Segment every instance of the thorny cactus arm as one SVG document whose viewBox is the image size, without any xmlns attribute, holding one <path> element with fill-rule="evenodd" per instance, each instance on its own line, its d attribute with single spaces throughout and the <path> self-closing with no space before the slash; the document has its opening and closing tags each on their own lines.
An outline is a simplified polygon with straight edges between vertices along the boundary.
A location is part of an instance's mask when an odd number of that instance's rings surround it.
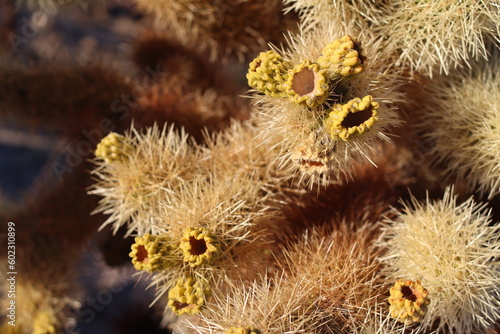
<svg viewBox="0 0 500 334">
<path fill-rule="evenodd" d="M 288 31 L 293 31 L 297 29 L 297 16 L 294 12 L 284 13 L 284 6 L 281 0 L 226 1 L 220 0 L 182 0 L 173 2 L 168 0 L 157 0 L 153 2 L 146 0 L 136 0 L 137 6 L 153 17 L 153 25 L 158 32 L 172 34 L 185 44 L 194 46 L 208 54 L 211 61 L 226 61 L 235 59 L 242 63 L 251 58 L 269 43 L 278 44 L 284 42 L 284 34 Z"/>
<path fill-rule="evenodd" d="M 224 333 L 227 334 L 261 334 L 261 333 L 258 329 L 251 327 L 231 327 Z"/>
<path fill-rule="evenodd" d="M 433 301 L 427 306 L 427 314 L 422 318 L 420 326 L 427 329 L 432 328 L 439 318 L 437 332 L 443 332 L 452 329 L 458 332 L 467 333 L 484 330 L 492 325 L 493 319 L 500 319 L 500 296 L 498 295 L 500 263 L 490 260 L 500 255 L 499 223 L 493 223 L 491 214 L 484 204 L 476 203 L 473 197 L 460 204 L 453 187 L 447 187 L 442 198 L 434 201 L 428 198 L 422 202 L 413 197 L 410 203 L 404 203 L 403 211 L 398 213 L 394 220 L 388 220 L 385 228 L 385 237 L 378 243 L 387 250 L 381 259 L 385 264 L 383 271 L 389 278 L 410 277 L 423 281 Z M 410 299 L 402 300 L 398 297 L 392 302 L 407 304 L 411 307 Z M 424 290 L 417 290 L 418 284 L 408 284 L 411 288 L 425 296 Z M 393 299 L 395 293 L 405 285 L 404 280 L 391 293 Z M 398 313 L 401 306 L 392 306 L 391 311 Z M 470 312 L 470 305 L 475 305 L 474 312 Z"/>
</svg>

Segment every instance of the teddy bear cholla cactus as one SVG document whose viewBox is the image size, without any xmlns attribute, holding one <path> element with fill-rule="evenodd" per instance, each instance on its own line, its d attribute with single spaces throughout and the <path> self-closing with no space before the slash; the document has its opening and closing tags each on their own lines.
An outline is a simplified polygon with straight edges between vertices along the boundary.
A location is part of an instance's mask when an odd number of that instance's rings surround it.
<svg viewBox="0 0 500 334">
<path fill-rule="evenodd" d="M 296 244 L 290 242 L 283 265 L 287 268 L 280 277 L 269 277 L 255 281 L 249 285 L 236 284 L 223 294 L 216 294 L 217 297 L 210 301 L 207 310 L 202 315 L 201 321 L 188 324 L 199 333 L 213 333 L 230 332 L 229 328 L 255 328 L 261 333 L 281 333 L 296 332 L 317 333 L 343 333 L 355 331 L 362 327 L 393 328 L 387 321 L 368 323 L 367 318 L 374 318 L 380 314 L 371 310 L 381 307 L 385 301 L 383 297 L 384 285 L 382 276 L 377 275 L 380 265 L 375 259 L 379 253 L 371 244 L 372 238 L 376 236 L 375 228 L 366 226 L 355 232 L 346 224 L 341 224 L 340 229 L 330 234 L 324 229 L 314 229 Z M 346 231 L 353 232 L 346 240 Z"/>
<path fill-rule="evenodd" d="M 315 305 L 326 312 L 323 319 L 326 333 L 330 331 L 343 333 L 352 331 L 357 325 L 370 315 L 369 310 L 382 307 L 386 302 L 383 297 L 386 287 L 384 280 L 380 273 L 382 265 L 376 258 L 381 255 L 381 249 L 373 245 L 373 241 L 378 235 L 378 225 L 359 222 L 347 222 L 343 221 L 339 223 L 334 222 L 331 227 L 325 226 L 308 230 L 304 233 L 298 242 L 288 244 L 284 252 L 285 260 L 281 263 L 290 276 L 288 280 L 307 288 L 311 290 L 311 295 L 318 299 Z"/>
<path fill-rule="evenodd" d="M 230 334 L 239 333 L 249 334 L 280 333 L 316 333 L 321 324 L 322 319 L 326 316 L 326 312 L 316 306 L 317 299 L 311 296 L 311 291 L 309 287 L 305 287 L 297 282 L 288 281 L 286 275 L 269 276 L 265 275 L 249 284 L 236 283 L 227 291 L 222 294 L 218 293 L 210 302 L 206 311 L 197 322 L 186 320 L 187 327 L 192 328 L 196 333 L 205 334 L 226 333 Z"/>
<path fill-rule="evenodd" d="M 324 22 L 336 22 L 337 26 L 348 25 L 354 35 L 362 31 L 370 30 L 388 41 L 387 48 L 398 57 L 397 63 L 429 76 L 436 72 L 442 72 L 447 73 L 458 64 L 480 58 L 488 59 L 488 39 L 495 40 L 499 34 L 500 11 L 497 2 L 486 0 L 471 0 L 450 2 L 437 0 L 387 1 L 375 1 L 317 0 L 284 0 L 288 11 L 297 11 L 304 27 L 308 30 L 314 30 Z"/>
<path fill-rule="evenodd" d="M 292 174 L 299 172 L 301 179 L 305 179 L 311 187 L 316 183 L 327 183 L 345 175 L 350 175 L 349 163 L 353 160 L 372 161 L 375 140 L 382 139 L 388 140 L 389 129 L 401 123 L 393 105 L 402 99 L 402 95 L 396 91 L 401 84 L 401 75 L 390 61 L 391 56 L 384 53 L 383 42 L 362 33 L 357 39 L 347 34 L 342 36 L 337 26 L 323 25 L 317 29 L 290 36 L 288 49 L 279 51 L 275 50 L 261 53 L 250 65 L 247 77 L 249 84 L 262 94 L 256 94 L 252 96 L 267 126 L 264 136 L 273 136 L 281 132 L 284 139 L 284 146 L 291 148 L 281 156 L 282 161 L 293 161 L 288 172 Z"/>
<path fill-rule="evenodd" d="M 381 5 L 384 1 L 375 2 L 371 0 L 350 1 L 342 0 L 337 0 L 333 1 L 327 0 L 283 0 L 287 12 L 292 11 L 297 12 L 304 30 L 308 31 L 313 30 L 320 26 L 326 22 L 331 22 L 338 26 L 350 25 L 350 30 L 357 34 L 358 32 L 369 29 L 368 22 L 376 21 L 383 13 Z"/>
<path fill-rule="evenodd" d="M 447 176 L 448 181 L 455 178 L 471 192 L 478 192 L 491 198 L 500 193 L 500 94 L 498 88 L 500 84 L 500 69 L 499 52 L 493 52 L 492 62 L 483 61 L 470 64 L 471 68 L 452 71 L 449 76 L 438 78 L 427 85 L 426 90 L 427 97 L 422 115 L 415 121 L 415 125 L 424 138 L 429 141 L 430 154 L 437 166 L 442 168 L 442 174 Z"/>
<path fill-rule="evenodd" d="M 208 285 L 220 276 L 229 275 L 229 271 L 236 273 L 241 270 L 248 270 L 248 280 L 253 269 L 257 275 L 257 268 L 245 268 L 244 263 L 252 263 L 252 253 L 258 253 L 265 249 L 264 240 L 254 227 L 260 217 L 272 210 L 271 204 L 275 205 L 287 183 L 294 178 L 279 170 L 277 157 L 281 149 L 280 141 L 273 138 L 258 142 L 256 138 L 258 120 L 243 124 L 236 122 L 227 130 L 207 139 L 203 146 L 193 142 L 189 143 L 184 135 L 175 133 L 172 129 L 160 131 L 156 126 L 141 133 L 135 130 L 125 135 L 122 141 L 130 147 L 128 158 L 109 162 L 96 158 L 98 166 L 94 173 L 100 179 L 91 192 L 104 197 L 97 211 L 104 211 L 111 214 L 106 224 L 112 224 L 115 229 L 127 223 L 129 233 L 138 235 L 130 254 L 137 269 L 154 272 L 153 282 L 160 296 L 171 292 L 179 275 L 189 274 L 206 280 Z M 130 185 L 132 180 L 134 187 L 120 185 Z M 125 217 L 124 212 L 133 213 Z"/>
<path fill-rule="evenodd" d="M 470 0 L 455 2 L 445 2 L 438 0 L 413 0 L 411 1 L 397 1 L 397 4 L 387 3 L 383 11 L 384 24 L 374 27 L 374 31 L 390 38 L 388 47 L 394 50 L 401 50 L 398 62 L 424 74 L 431 76 L 436 72 L 448 74 L 451 69 L 456 68 L 462 63 L 472 63 L 479 58 L 488 59 L 488 40 L 498 39 L 500 15 L 498 4 L 488 0 Z"/>
<path fill-rule="evenodd" d="M 140 235 L 149 233 L 158 234 L 169 228 L 168 226 L 159 226 L 158 221 L 161 211 L 161 205 L 158 201 L 161 197 L 168 201 L 167 194 L 177 191 L 183 184 L 186 178 L 192 176 L 197 170 L 197 163 L 200 153 L 188 144 L 193 141 L 183 132 L 177 133 L 172 127 L 161 130 L 157 127 L 152 127 L 141 134 L 132 128 L 132 134 L 128 134 L 120 138 L 120 146 L 128 149 L 116 149 L 122 152 L 121 159 L 108 163 L 103 159 L 98 157 L 97 162 L 98 166 L 93 172 L 96 182 L 89 193 L 102 196 L 99 207 L 93 213 L 102 212 L 109 215 L 104 225 L 112 224 L 115 232 L 124 224 L 129 224 L 128 234 L 134 232 Z M 117 137 L 116 133 L 109 136 Z"/>
<path fill-rule="evenodd" d="M 403 208 L 396 219 L 388 221 L 383 238 L 379 244 L 388 251 L 382 258 L 386 265 L 384 270 L 389 278 L 398 279 L 402 277 L 423 281 L 432 301 L 427 307 L 427 313 L 421 320 L 420 326 L 425 329 L 433 328 L 438 332 L 455 331 L 459 333 L 468 333 L 483 332 L 500 319 L 500 295 L 498 289 L 500 285 L 500 264 L 498 260 L 500 253 L 499 224 L 491 222 L 491 216 L 485 205 L 477 204 L 472 197 L 461 204 L 457 204 L 457 198 L 453 193 L 453 187 L 448 187 L 442 199 L 434 201 L 427 199 L 423 204 L 413 198 L 411 204 L 404 203 Z"/>
<path fill-rule="evenodd" d="M 154 16 L 154 25 L 159 32 L 173 33 L 185 44 L 190 44 L 209 52 L 211 61 L 234 58 L 241 62 L 252 57 L 269 42 L 278 43 L 283 41 L 283 33 L 296 28 L 296 16 L 292 13 L 287 15 L 283 13 L 283 3 L 279 0 L 251 0 L 229 1 L 217 0 L 213 1 L 201 0 L 182 0 L 173 2 L 166 0 L 136 0 L 137 7 Z"/>
</svg>

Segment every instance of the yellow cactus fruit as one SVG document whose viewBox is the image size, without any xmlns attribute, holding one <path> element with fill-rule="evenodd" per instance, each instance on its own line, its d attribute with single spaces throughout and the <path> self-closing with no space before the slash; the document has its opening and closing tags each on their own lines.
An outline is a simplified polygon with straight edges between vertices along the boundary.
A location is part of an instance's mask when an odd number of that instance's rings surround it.
<svg viewBox="0 0 500 334">
<path fill-rule="evenodd" d="M 211 290 L 209 286 L 199 278 L 190 276 L 188 276 L 177 279 L 175 286 L 168 291 L 168 302 L 167 306 L 171 308 L 177 316 L 178 315 L 186 314 L 193 315 L 198 314 L 205 305 L 207 300 L 211 294 Z"/>
<path fill-rule="evenodd" d="M 260 92 L 270 96 L 284 96 L 282 85 L 286 80 L 288 65 L 279 54 L 272 50 L 265 52 L 261 52 L 258 57 L 251 62 L 246 76 L 248 81 L 248 85 L 256 89 Z"/>
<path fill-rule="evenodd" d="M 132 250 L 129 255 L 132 259 L 132 263 L 137 270 L 141 270 L 150 273 L 156 272 L 164 269 L 168 267 L 172 264 L 172 260 L 169 259 L 173 246 L 168 243 L 167 237 L 147 234 L 140 237 L 135 237 L 135 243 L 131 246 Z"/>
<path fill-rule="evenodd" d="M 231 327 L 223 334 L 261 334 L 261 332 L 259 330 L 252 327 L 246 327 L 248 328 L 240 327 Z"/>
<path fill-rule="evenodd" d="M 329 86 L 325 76 L 326 70 L 320 68 L 319 64 L 312 63 L 308 60 L 304 60 L 303 62 L 288 71 L 288 79 L 283 85 L 286 93 L 294 103 L 306 105 L 311 108 L 315 108 L 321 105 L 326 99 L 328 95 Z"/>
<path fill-rule="evenodd" d="M 106 163 L 113 163 L 126 161 L 126 160 L 129 155 L 131 150 L 130 146 L 125 143 L 125 137 L 116 133 L 111 132 L 98 143 L 95 153 L 96 157 L 100 158 L 106 161 Z"/>
<path fill-rule="evenodd" d="M 430 300 L 427 296 L 430 293 L 422 286 L 420 281 L 402 280 L 398 280 L 390 290 L 390 296 L 388 299 L 390 305 L 389 309 L 391 317 L 395 318 L 399 321 L 409 325 L 416 322 L 420 322 L 422 318 L 426 313 Z"/>
<path fill-rule="evenodd" d="M 191 267 L 199 266 L 203 264 L 210 264 L 220 251 L 220 244 L 212 233 L 201 226 L 200 228 L 189 228 L 185 230 L 179 246 L 179 248 L 183 250 L 184 256 L 184 261 L 189 263 Z"/>
<path fill-rule="evenodd" d="M 326 128 L 332 139 L 338 140 L 339 139 L 346 141 L 350 140 L 369 131 L 375 123 L 379 121 L 378 111 L 379 105 L 377 102 L 372 101 L 372 97 L 368 95 L 363 98 L 364 99 L 356 98 L 351 100 L 345 104 L 336 104 L 332 107 L 328 117 L 324 121 L 324 125 Z"/>
<path fill-rule="evenodd" d="M 45 310 L 46 311 L 38 311 L 34 319 L 32 334 L 55 334 L 58 332 L 57 327 L 58 321 L 53 311 L 49 311 Z"/>
<path fill-rule="evenodd" d="M 364 70 L 364 66 L 362 64 L 362 60 L 354 40 L 351 36 L 347 35 L 326 45 L 321 54 L 316 61 L 320 66 L 335 75 L 346 76 L 360 73 Z"/>
</svg>

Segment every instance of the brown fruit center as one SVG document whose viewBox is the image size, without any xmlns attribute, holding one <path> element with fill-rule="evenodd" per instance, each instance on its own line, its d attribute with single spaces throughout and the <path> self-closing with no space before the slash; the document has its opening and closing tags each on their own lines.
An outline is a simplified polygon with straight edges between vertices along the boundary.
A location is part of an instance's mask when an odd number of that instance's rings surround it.
<svg viewBox="0 0 500 334">
<path fill-rule="evenodd" d="M 184 303 L 178 301 L 174 301 L 174 305 L 173 305 L 176 309 L 180 310 L 178 309 L 183 309 L 190 306 L 190 304 Z"/>
<path fill-rule="evenodd" d="M 293 79 L 292 85 L 292 89 L 299 95 L 303 96 L 311 93 L 314 91 L 315 83 L 315 75 L 313 70 L 307 68 L 303 68 L 300 72 L 296 73 Z"/>
<path fill-rule="evenodd" d="M 136 255 L 137 261 L 144 263 L 148 263 L 149 260 L 147 251 L 143 245 L 139 245 L 137 248 L 137 253 Z"/>
<path fill-rule="evenodd" d="M 415 302 L 417 300 L 417 296 L 414 294 L 414 290 L 411 288 L 407 286 L 403 286 L 401 289 L 402 294 L 403 292 L 403 297 L 406 299 L 410 300 L 413 302 Z"/>
<path fill-rule="evenodd" d="M 189 242 L 191 246 L 191 251 L 190 249 L 191 254 L 196 255 L 200 255 L 204 254 L 207 250 L 207 245 L 205 240 L 203 239 L 196 239 L 195 237 L 191 236 L 189 240 Z"/>
<path fill-rule="evenodd" d="M 372 117 L 372 108 L 369 108 L 364 110 L 356 112 L 357 113 L 349 113 L 344 119 L 341 123 L 341 126 L 345 128 L 349 128 L 361 125 L 362 124 L 366 121 Z"/>
</svg>

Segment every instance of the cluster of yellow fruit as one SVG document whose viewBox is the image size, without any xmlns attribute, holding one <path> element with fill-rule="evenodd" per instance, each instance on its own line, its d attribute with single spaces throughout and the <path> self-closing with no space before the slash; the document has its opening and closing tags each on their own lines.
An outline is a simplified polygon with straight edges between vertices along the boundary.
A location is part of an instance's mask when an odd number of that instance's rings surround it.
<svg viewBox="0 0 500 334">
<path fill-rule="evenodd" d="M 362 58 L 355 41 L 351 36 L 347 35 L 326 45 L 321 54 L 314 62 L 307 59 L 295 65 L 286 60 L 274 50 L 260 53 L 258 57 L 250 63 L 247 78 L 249 85 L 261 93 L 274 97 L 287 97 L 294 103 L 313 109 L 321 107 L 330 97 L 341 95 L 333 91 L 337 84 L 348 77 L 361 73 L 364 69 Z M 323 124 L 333 140 L 340 139 L 346 141 L 366 132 L 378 121 L 378 103 L 372 101 L 372 97 L 368 95 L 362 98 L 355 98 L 344 104 L 337 103 L 327 110 Z"/>
<path fill-rule="evenodd" d="M 170 240 L 169 236 L 165 235 L 155 235 L 147 234 L 143 236 L 135 238 L 135 242 L 132 246 L 132 250 L 129 255 L 136 269 L 150 273 L 154 273 L 171 268 L 177 264 L 183 263 L 188 264 L 191 268 L 204 265 L 210 265 L 217 256 L 220 250 L 220 243 L 212 233 L 203 228 L 188 228 L 184 233 L 182 239 L 177 242 Z M 168 291 L 168 305 L 176 314 L 180 315 L 185 313 L 190 314 L 197 314 L 205 304 L 211 294 L 211 290 L 204 279 L 189 273 L 177 279 L 176 284 Z"/>
</svg>

